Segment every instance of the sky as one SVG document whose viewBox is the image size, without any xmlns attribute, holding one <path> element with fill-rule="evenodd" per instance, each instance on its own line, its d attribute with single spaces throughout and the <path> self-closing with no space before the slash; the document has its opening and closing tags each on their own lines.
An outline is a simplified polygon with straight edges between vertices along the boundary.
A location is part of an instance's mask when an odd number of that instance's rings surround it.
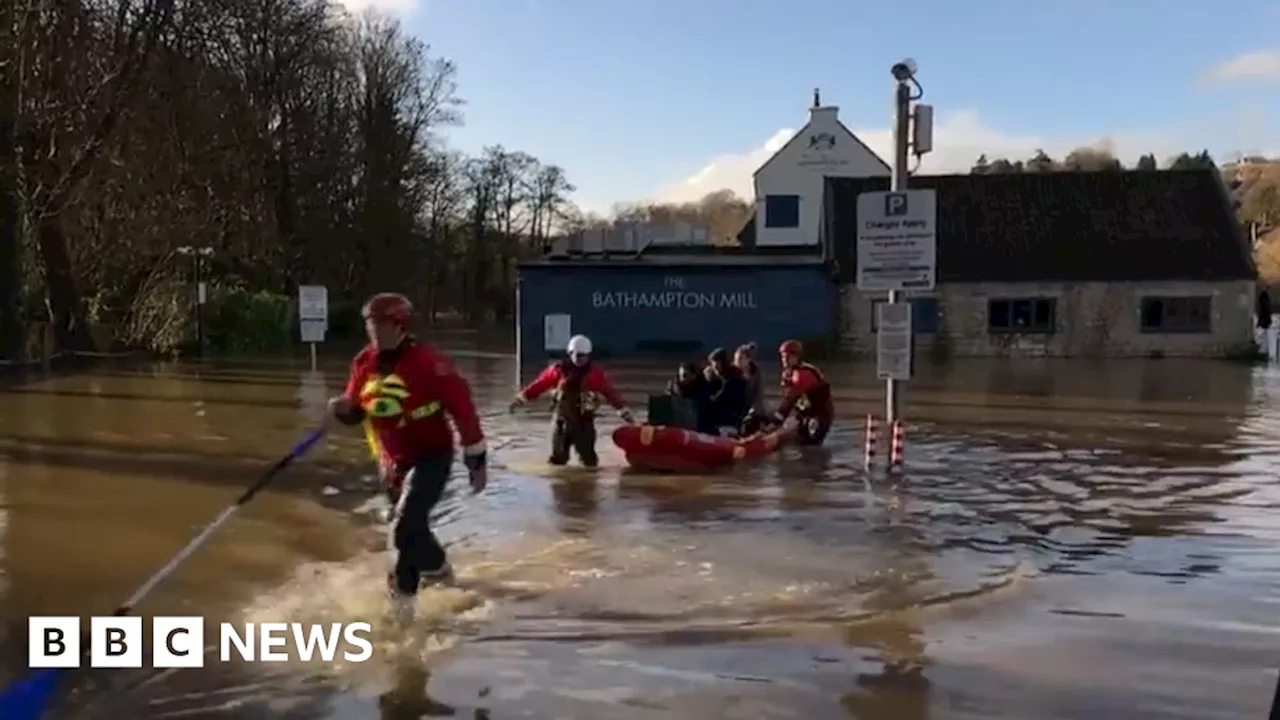
<svg viewBox="0 0 1280 720">
<path fill-rule="evenodd" d="M 751 198 L 751 174 L 805 122 L 815 86 L 825 104 L 840 106 L 840 120 L 882 157 L 891 156 L 892 64 L 908 56 L 916 61 L 925 101 L 935 107 L 934 152 L 925 156 L 920 173 L 965 172 L 979 155 L 1027 157 L 1039 147 L 1056 156 L 1083 145 L 1107 147 L 1127 163 L 1150 151 L 1162 159 L 1182 151 L 1208 150 L 1221 159 L 1235 153 L 1280 155 L 1280 4 L 1275 0 L 922 0 L 880 3 L 834 0 L 344 0 L 353 11 L 371 8 L 395 15 L 437 55 L 456 61 L 466 124 L 447 133 L 452 145 L 470 153 L 492 144 L 525 151 L 564 168 L 584 209 L 605 213 L 617 202 L 693 200 L 724 187 Z"/>
</svg>

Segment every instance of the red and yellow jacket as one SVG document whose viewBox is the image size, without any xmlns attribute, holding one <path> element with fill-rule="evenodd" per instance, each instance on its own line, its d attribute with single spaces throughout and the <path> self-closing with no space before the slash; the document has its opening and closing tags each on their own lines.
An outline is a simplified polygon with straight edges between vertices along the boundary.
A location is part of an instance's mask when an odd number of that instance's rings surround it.
<svg viewBox="0 0 1280 720">
<path fill-rule="evenodd" d="M 793 410 L 798 414 L 830 420 L 834 414 L 833 401 L 829 384 L 820 370 L 809 363 L 802 363 L 796 367 L 784 370 L 782 376 L 783 397 L 780 403 L 776 414 L 778 418 L 787 418 Z"/>
<path fill-rule="evenodd" d="M 564 362 L 558 362 L 550 365 L 516 396 L 522 402 L 531 401 L 550 391 L 554 391 L 558 403 L 568 384 L 575 381 L 580 382 L 581 405 L 577 410 L 584 414 L 593 414 L 598 407 L 601 396 L 612 406 L 620 412 L 627 410 L 625 399 L 614 387 L 605 372 L 596 365 L 591 364 L 581 367 Z M 571 408 L 558 408 L 563 411 L 571 411 Z"/>
<path fill-rule="evenodd" d="M 486 448 L 485 438 L 468 383 L 459 375 L 450 359 L 429 346 L 410 339 L 395 349 L 379 351 L 371 346 L 364 349 L 354 358 L 344 394 L 355 405 L 363 410 L 371 441 L 383 462 L 402 469 L 413 465 L 429 454 L 450 452 L 454 447 L 453 431 L 448 418 L 456 425 L 464 454 L 473 457 L 483 456 Z"/>
</svg>

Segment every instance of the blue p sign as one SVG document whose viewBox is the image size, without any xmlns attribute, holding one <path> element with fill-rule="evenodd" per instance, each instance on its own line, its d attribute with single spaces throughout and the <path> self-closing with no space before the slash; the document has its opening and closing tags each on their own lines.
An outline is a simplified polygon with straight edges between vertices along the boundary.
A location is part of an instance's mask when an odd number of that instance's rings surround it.
<svg viewBox="0 0 1280 720">
<path fill-rule="evenodd" d="M 890 217 L 906 215 L 908 211 L 908 207 L 907 196 L 902 193 L 887 193 L 884 199 L 885 207 L 884 212 L 885 216 Z"/>
</svg>

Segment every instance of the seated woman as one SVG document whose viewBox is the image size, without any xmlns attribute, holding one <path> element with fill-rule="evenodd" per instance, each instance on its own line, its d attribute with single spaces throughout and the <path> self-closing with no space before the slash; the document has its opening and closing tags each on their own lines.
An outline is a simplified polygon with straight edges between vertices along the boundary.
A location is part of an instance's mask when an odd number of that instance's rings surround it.
<svg viewBox="0 0 1280 720">
<path fill-rule="evenodd" d="M 688 362 L 680 365 L 677 372 L 677 377 L 668 383 L 667 390 L 668 395 L 688 401 L 693 405 L 696 416 L 694 427 L 685 428 L 702 433 L 716 435 L 718 431 L 710 401 L 714 390 L 712 385 L 694 363 Z"/>
<path fill-rule="evenodd" d="M 747 394 L 747 380 L 742 371 L 731 363 L 728 353 L 723 348 L 718 348 L 709 355 L 705 376 L 712 387 L 710 407 L 717 428 L 730 428 L 736 433 L 747 414 L 749 408 Z"/>
<path fill-rule="evenodd" d="M 743 437 L 758 433 L 767 422 L 768 413 L 764 403 L 764 387 L 760 370 L 754 359 L 756 347 L 755 343 L 748 343 L 737 347 L 733 360 L 735 366 L 741 370 L 746 381 L 746 397 L 747 411 L 740 428 L 740 433 Z"/>
</svg>

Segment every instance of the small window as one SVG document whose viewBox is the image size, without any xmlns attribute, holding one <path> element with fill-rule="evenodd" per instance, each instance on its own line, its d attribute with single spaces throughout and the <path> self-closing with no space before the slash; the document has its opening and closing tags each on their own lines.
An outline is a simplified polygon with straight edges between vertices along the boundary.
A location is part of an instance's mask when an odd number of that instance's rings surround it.
<svg viewBox="0 0 1280 720">
<path fill-rule="evenodd" d="M 912 322 L 913 332 L 924 334 L 937 332 L 939 313 L 937 298 L 927 297 L 908 299 L 912 306 Z M 871 332 L 878 332 L 878 309 L 886 300 L 873 300 L 871 307 Z"/>
<path fill-rule="evenodd" d="M 1140 311 L 1141 331 L 1151 333 L 1207 333 L 1212 331 L 1211 298 L 1206 296 L 1195 297 L 1144 297 L 1141 301 Z"/>
<path fill-rule="evenodd" d="M 796 195 L 768 195 L 765 199 L 765 228 L 798 228 L 800 224 L 800 197 Z"/>
<path fill-rule="evenodd" d="M 988 326 L 990 332 L 1050 334 L 1056 331 L 1056 300 L 1052 298 L 1018 298 L 1014 299 L 989 299 L 988 310 Z"/>
</svg>

